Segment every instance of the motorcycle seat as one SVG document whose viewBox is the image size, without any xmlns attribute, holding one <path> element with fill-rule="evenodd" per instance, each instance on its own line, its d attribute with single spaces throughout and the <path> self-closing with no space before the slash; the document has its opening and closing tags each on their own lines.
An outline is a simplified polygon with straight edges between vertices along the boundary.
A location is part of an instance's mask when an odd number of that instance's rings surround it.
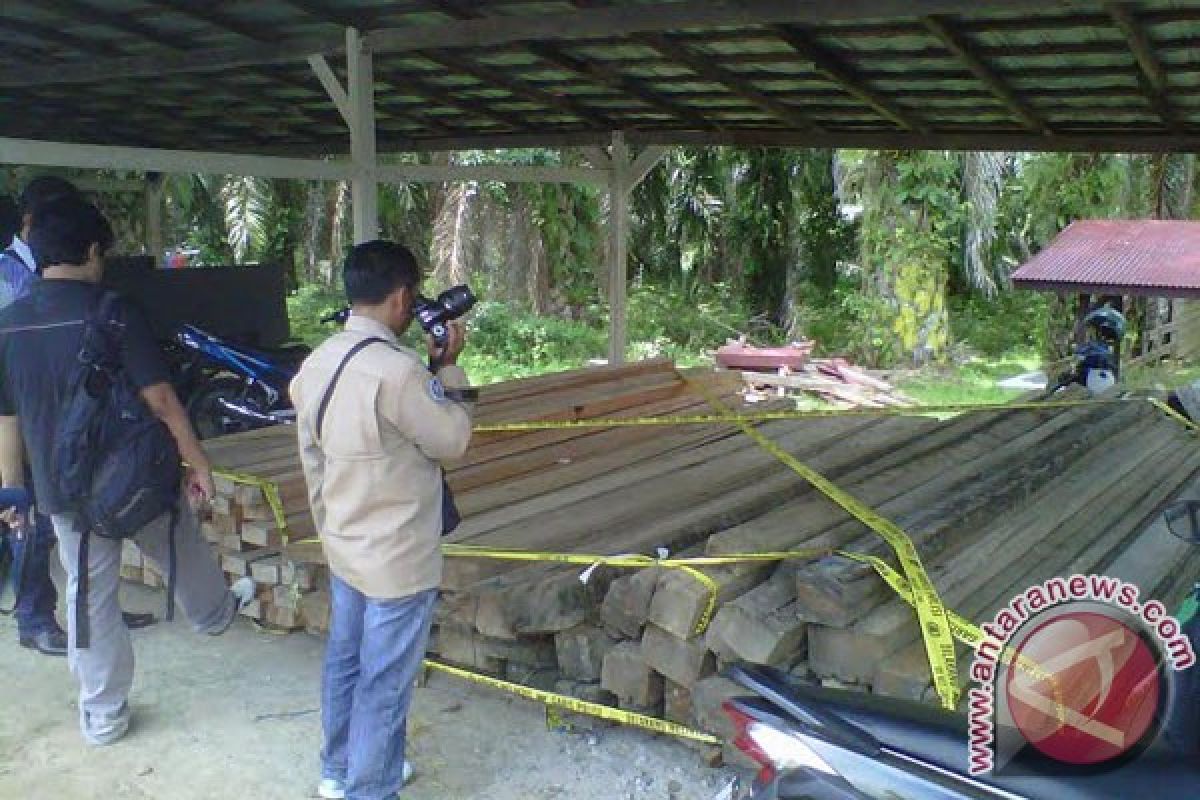
<svg viewBox="0 0 1200 800">
<path fill-rule="evenodd" d="M 804 711 L 834 715 L 886 749 L 963 777 L 968 775 L 967 716 L 913 701 L 799 684 L 783 673 L 763 668 L 742 668 L 738 671 L 755 685 L 748 686 L 761 694 L 764 686 L 777 692 L 776 705 L 780 695 L 795 706 L 782 708 L 803 724 Z M 1094 800 L 1098 798 L 1129 798 L 1146 796 L 1150 791 L 1165 797 L 1192 797 L 1200 783 L 1200 764 L 1165 745 L 1160 739 L 1135 759 L 1101 773 L 1066 765 L 1043 756 L 1032 747 L 1025 747 L 1014 761 L 999 772 L 974 778 L 981 784 L 1029 798 L 1052 798 L 1056 800 Z"/>
</svg>

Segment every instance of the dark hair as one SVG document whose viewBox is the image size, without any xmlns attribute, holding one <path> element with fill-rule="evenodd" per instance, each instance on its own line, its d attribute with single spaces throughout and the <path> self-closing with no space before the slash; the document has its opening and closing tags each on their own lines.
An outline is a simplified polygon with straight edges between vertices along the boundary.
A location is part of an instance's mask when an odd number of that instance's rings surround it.
<svg viewBox="0 0 1200 800">
<path fill-rule="evenodd" d="M 66 179 L 53 175 L 43 175 L 33 179 L 27 183 L 18 198 L 18 212 L 22 220 L 28 214 L 32 214 L 39 206 L 61 197 L 80 197 L 81 194 L 76 186 Z"/>
<path fill-rule="evenodd" d="M 9 195 L 0 195 L 0 247 L 7 247 L 14 236 L 19 233 L 22 227 L 22 220 L 16 203 Z"/>
<path fill-rule="evenodd" d="M 60 265 L 80 266 L 86 263 L 90 246 L 96 243 L 102 255 L 112 246 L 114 239 L 112 228 L 101 212 L 94 206 L 76 195 L 58 197 L 38 206 L 32 222 L 28 243 L 39 268 Z"/>
<path fill-rule="evenodd" d="M 408 248 L 396 242 L 385 240 L 375 240 L 354 246 L 344 263 L 343 278 L 347 298 L 350 304 L 376 305 L 383 302 L 390 294 L 401 287 L 414 288 L 419 284 L 421 275 L 414 256 Z"/>
</svg>

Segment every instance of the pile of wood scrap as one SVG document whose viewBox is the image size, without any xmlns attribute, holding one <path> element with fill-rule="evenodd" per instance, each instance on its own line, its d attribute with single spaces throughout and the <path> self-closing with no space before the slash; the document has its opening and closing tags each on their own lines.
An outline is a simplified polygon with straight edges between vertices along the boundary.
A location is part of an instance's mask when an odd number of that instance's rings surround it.
<svg viewBox="0 0 1200 800">
<path fill-rule="evenodd" d="M 815 681 L 928 699 L 931 681 L 914 612 L 859 562 L 831 556 L 765 563 L 739 561 L 702 568 L 715 586 L 716 612 L 705 626 L 711 588 L 683 570 L 656 566 L 642 569 L 449 557 L 430 650 L 446 661 L 535 686 L 657 715 L 719 734 L 728 733 L 718 707 L 735 689 L 718 674 L 723 664 L 740 661 L 777 666 Z M 1146 402 L 1044 409 L 994 408 L 941 421 L 921 416 L 859 416 L 771 421 L 758 428 L 775 443 L 908 532 L 948 607 L 975 621 L 987 619 L 1018 591 L 1053 576 L 1092 571 L 1118 575 L 1172 607 L 1200 573 L 1200 555 L 1155 523 L 1162 506 L 1190 485 L 1200 468 L 1195 440 Z M 678 557 L 839 548 L 895 560 L 880 538 L 737 429 L 717 424 L 478 434 L 466 457 L 449 471 L 465 521 L 447 541 L 484 548 L 592 555 L 653 554 L 663 549 Z M 517 381 L 485 390 L 478 421 L 706 413 L 708 406 L 669 364 L 653 363 Z M 271 609 L 297 607 L 295 622 L 320 631 L 327 622 L 318 548 L 282 546 L 261 528 L 261 507 L 237 487 L 210 523 L 224 553 L 258 553 L 248 568 L 279 555 L 280 573 L 261 570 L 260 610 L 268 621 L 288 616 Z M 277 480 L 295 530 L 310 530 L 291 431 L 262 431 L 214 444 L 215 462 Z M 708 373 L 691 377 L 730 397 L 738 389 Z M 285 569 L 313 576 L 312 589 L 285 580 Z"/>
<path fill-rule="evenodd" d="M 771 369 L 743 370 L 741 374 L 751 396 L 761 397 L 805 394 L 837 407 L 848 408 L 879 408 L 893 406 L 912 406 L 916 403 L 882 379 L 878 378 L 840 358 L 819 358 L 809 360 L 801 366 L 780 365 Z"/>
</svg>

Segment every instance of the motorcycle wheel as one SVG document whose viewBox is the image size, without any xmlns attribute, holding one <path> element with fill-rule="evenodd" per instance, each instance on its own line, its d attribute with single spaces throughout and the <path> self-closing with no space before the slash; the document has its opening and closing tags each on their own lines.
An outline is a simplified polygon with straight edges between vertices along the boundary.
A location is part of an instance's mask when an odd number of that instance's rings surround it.
<svg viewBox="0 0 1200 800">
<path fill-rule="evenodd" d="M 196 390 L 187 406 L 189 417 L 198 437 L 202 440 L 249 430 L 255 426 L 230 414 L 222 407 L 219 401 L 223 399 L 239 403 L 246 402 L 246 387 L 244 381 L 231 375 L 213 377 L 199 386 Z"/>
</svg>

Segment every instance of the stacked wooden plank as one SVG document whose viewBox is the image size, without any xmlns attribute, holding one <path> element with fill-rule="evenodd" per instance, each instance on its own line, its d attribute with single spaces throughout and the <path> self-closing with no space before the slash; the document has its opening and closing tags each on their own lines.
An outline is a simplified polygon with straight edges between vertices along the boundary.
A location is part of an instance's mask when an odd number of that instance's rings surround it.
<svg viewBox="0 0 1200 800">
<path fill-rule="evenodd" d="M 449 557 L 430 650 L 445 661 L 595 701 L 610 702 L 723 734 L 719 703 L 733 690 L 718 674 L 721 665 L 739 660 L 776 666 L 828 683 L 915 697 L 929 697 L 930 678 L 914 614 L 868 567 L 833 555 L 779 563 L 737 562 L 703 568 L 716 590 L 716 612 L 705 627 L 711 588 L 683 571 L 658 567 L 636 569 Z M 1094 571 L 1116 573 L 1172 606 L 1200 572 L 1200 557 L 1154 523 L 1161 507 L 1191 484 L 1200 467 L 1196 441 L 1145 401 L 1051 409 L 998 408 L 941 421 L 923 416 L 857 416 L 764 422 L 761 432 L 908 532 L 948 606 L 974 620 L 986 619 L 1019 590 L 1055 575 Z M 448 474 L 464 514 L 464 524 L 446 541 L 485 548 L 596 555 L 669 553 L 679 556 L 842 548 L 895 561 L 879 537 L 731 425 L 675 426 L 482 433 Z M 657 362 L 622 368 L 586 370 L 488 387 L 479 406 L 478 422 L 706 413 L 708 404 L 671 365 Z M 225 484 L 206 530 L 237 575 L 243 567 L 260 582 L 258 614 L 265 621 L 322 630 L 329 614 L 318 547 L 283 545 L 255 488 Z M 311 532 L 291 431 L 259 431 L 211 444 L 216 464 L 276 480 L 293 531 Z M 687 376 L 730 398 L 738 391 L 736 374 L 708 373 Z"/>
<path fill-rule="evenodd" d="M 741 375 L 749 390 L 760 396 L 807 396 L 838 407 L 849 408 L 853 407 L 876 408 L 911 406 L 916 403 L 887 382 L 878 378 L 840 358 L 811 359 L 798 368 L 784 366 L 774 371 L 742 371 Z"/>
</svg>

